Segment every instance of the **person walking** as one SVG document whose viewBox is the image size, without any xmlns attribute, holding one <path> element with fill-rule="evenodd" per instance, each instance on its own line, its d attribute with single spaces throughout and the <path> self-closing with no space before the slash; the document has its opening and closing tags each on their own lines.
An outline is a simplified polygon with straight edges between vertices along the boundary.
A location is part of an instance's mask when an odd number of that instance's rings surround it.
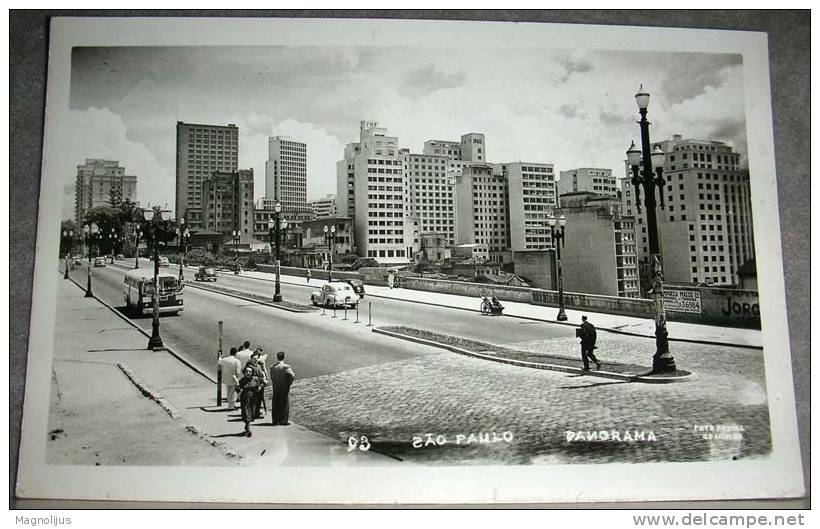
<svg viewBox="0 0 820 529">
<path fill-rule="evenodd" d="M 252 352 L 250 348 L 250 341 L 245 341 L 242 345 L 237 352 L 237 356 L 243 369 L 246 365 L 250 359 Z"/>
<path fill-rule="evenodd" d="M 228 408 L 229 411 L 234 411 L 236 403 L 236 387 L 242 375 L 242 365 L 239 359 L 236 358 L 237 350 L 236 346 L 230 349 L 230 357 L 219 357 L 219 363 L 223 376 L 222 376 L 226 389 Z"/>
<path fill-rule="evenodd" d="M 308 266 L 306 273 L 306 282 L 309 283 L 310 283 L 311 277 L 311 271 L 309 267 Z"/>
<path fill-rule="evenodd" d="M 582 315 L 582 322 L 580 327 L 577 331 L 577 335 L 580 339 L 581 347 L 581 354 L 584 367 L 583 368 L 584 371 L 589 371 L 589 359 L 596 363 L 596 369 L 600 370 L 602 364 L 595 355 L 594 350 L 596 347 L 597 334 L 594 325 L 589 322 L 586 315 Z"/>
<path fill-rule="evenodd" d="M 250 425 L 254 419 L 255 407 L 255 398 L 261 383 L 257 374 L 250 366 L 246 366 L 243 371 L 243 375 L 239 382 L 238 386 L 240 393 L 240 400 L 242 419 L 245 425 L 245 434 L 248 438 L 252 436 Z"/>
<path fill-rule="evenodd" d="M 270 369 L 270 381 L 272 393 L 272 399 L 271 416 L 273 425 L 289 425 L 289 391 L 295 376 L 291 366 L 284 362 L 285 357 L 285 353 L 281 351 L 277 353 L 277 361 Z"/>
</svg>

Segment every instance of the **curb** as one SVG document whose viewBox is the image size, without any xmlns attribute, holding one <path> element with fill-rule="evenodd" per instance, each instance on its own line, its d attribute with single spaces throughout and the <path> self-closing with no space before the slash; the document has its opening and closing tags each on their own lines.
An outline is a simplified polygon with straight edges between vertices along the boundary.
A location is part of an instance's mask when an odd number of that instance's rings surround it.
<svg viewBox="0 0 820 529">
<path fill-rule="evenodd" d="M 182 419 L 182 414 L 167 401 L 167 399 L 154 390 L 135 375 L 122 363 L 118 363 L 117 366 L 144 396 L 154 401 L 173 419 L 178 420 Z M 236 459 L 240 459 L 243 457 L 222 441 L 218 441 L 202 433 L 200 429 L 195 425 L 191 424 L 185 424 L 185 430 L 214 447 L 222 451 L 224 455 Z"/>
<path fill-rule="evenodd" d="M 757 350 L 763 350 L 763 346 L 740 344 L 710 340 L 704 340 L 670 337 L 668 341 L 672 342 L 689 343 L 703 345 L 725 346 Z M 472 312 L 480 313 L 481 310 L 416 300 L 391 297 L 372 293 L 367 293 L 367 295 L 375 298 L 419 304 Z M 556 321 L 547 319 L 528 316 L 508 314 L 504 314 L 505 317 L 520 319 L 530 321 L 534 321 L 571 327 L 577 327 L 577 324 Z M 635 337 L 651 339 L 655 339 L 654 335 L 644 334 L 597 326 L 596 329 L 603 332 Z M 242 277 L 261 281 L 274 282 L 274 280 L 244 275 L 239 274 Z M 287 284 L 299 286 L 305 286 L 300 283 L 296 283 L 288 281 Z"/>
<path fill-rule="evenodd" d="M 375 327 L 372 332 L 399 339 L 448 350 L 455 353 L 480 359 L 522 367 L 584 375 L 625 381 L 658 384 L 689 381 L 694 378 L 695 374 L 675 377 L 652 378 L 647 376 L 637 375 L 628 375 L 603 371 L 585 371 L 581 369 L 551 364 L 545 364 L 504 358 L 478 353 L 450 345 L 444 344 L 421 338 L 413 337 Z"/>
<path fill-rule="evenodd" d="M 164 346 L 161 350 L 166 351 L 192 370 L 215 384 L 216 384 L 216 380 L 200 368 L 189 361 L 170 347 Z M 92 297 L 97 301 L 134 328 L 146 337 L 150 338 L 149 334 L 124 315 L 117 310 L 105 301 L 96 296 L 92 293 Z M 70 277 L 69 280 L 73 282 L 76 286 L 82 290 L 86 289 Z"/>
</svg>

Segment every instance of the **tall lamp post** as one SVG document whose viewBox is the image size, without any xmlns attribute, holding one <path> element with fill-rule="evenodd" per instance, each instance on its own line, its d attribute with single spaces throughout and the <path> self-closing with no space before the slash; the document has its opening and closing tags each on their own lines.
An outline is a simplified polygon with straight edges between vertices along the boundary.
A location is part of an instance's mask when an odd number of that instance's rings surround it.
<svg viewBox="0 0 820 529">
<path fill-rule="evenodd" d="M 179 227 L 175 229 L 180 249 L 180 259 L 179 278 L 180 282 L 184 281 L 184 269 L 188 238 L 190 238 L 190 230 L 184 227 L 185 219 L 181 217 Z"/>
<path fill-rule="evenodd" d="M 135 255 L 135 264 L 134 268 L 137 269 L 139 268 L 139 244 L 141 240 L 143 240 L 142 223 L 135 223 L 134 227 L 135 249 L 134 247 Z"/>
<path fill-rule="evenodd" d="M 281 204 L 277 202 L 274 207 L 275 217 L 268 220 L 269 236 L 269 240 L 272 246 L 272 251 L 275 247 L 275 265 L 276 269 L 275 276 L 275 290 L 273 300 L 275 302 L 280 302 L 283 300 L 281 292 L 280 280 L 281 252 L 281 235 L 287 228 L 287 220 L 281 218 L 281 212 L 282 208 Z"/>
<path fill-rule="evenodd" d="M 99 226 L 95 223 L 90 224 L 92 225 L 85 224 L 83 229 L 88 256 L 87 288 L 86 290 L 85 297 L 93 297 L 92 288 L 91 271 L 92 267 L 91 252 L 91 241 L 99 234 Z"/>
<path fill-rule="evenodd" d="M 332 281 L 333 252 L 334 251 L 335 241 L 336 227 L 337 226 L 333 225 L 329 227 L 326 224 L 323 229 L 325 237 L 325 241 L 328 246 L 329 252 L 328 282 Z"/>
<path fill-rule="evenodd" d="M 234 274 L 239 275 L 238 254 L 238 245 L 240 241 L 241 237 L 241 231 L 237 230 L 232 230 L 232 239 L 234 246 L 234 262 L 235 260 Z"/>
<path fill-rule="evenodd" d="M 143 216 L 145 220 L 145 234 L 147 239 L 153 246 L 154 274 L 154 286 L 152 294 L 153 315 L 152 326 L 152 334 L 149 340 L 147 348 L 155 350 L 163 348 L 163 343 L 159 333 L 159 270 L 160 266 L 159 259 L 159 246 L 160 232 L 162 229 L 162 223 L 169 220 L 171 216 L 171 212 L 166 210 L 160 210 L 148 209 L 143 211 Z"/>
<path fill-rule="evenodd" d="M 563 285 L 562 271 L 561 250 L 565 243 L 565 228 L 567 220 L 563 213 L 557 220 L 551 213 L 547 218 L 550 229 L 552 243 L 556 253 L 557 280 L 559 296 L 559 311 L 557 315 L 557 321 L 565 321 L 568 319 L 564 308 Z M 555 228 L 556 220 L 559 227 L 557 231 Z"/>
<path fill-rule="evenodd" d="M 649 123 L 646 116 L 650 94 L 643 91 L 642 86 L 635 96 L 641 118 L 639 122 L 641 135 L 641 151 L 632 143 L 626 154 L 633 176 L 631 181 L 635 190 L 637 208 L 639 213 L 641 208 L 640 195 L 640 187 L 643 186 L 649 244 L 651 279 L 651 287 L 650 292 L 653 300 L 655 325 L 656 351 L 653 357 L 652 373 L 676 372 L 676 365 L 673 357 L 669 350 L 663 292 L 663 267 L 660 249 L 656 211 L 655 189 L 657 188 L 661 210 L 664 208 L 663 194 L 665 182 L 662 176 L 665 155 L 658 145 L 654 151 L 650 151 Z M 653 174 L 653 164 L 657 168 Z"/>
<path fill-rule="evenodd" d="M 111 261 L 113 265 L 115 258 L 115 253 L 118 236 L 114 227 L 112 227 L 109 236 L 109 241 L 111 245 Z"/>
<path fill-rule="evenodd" d="M 64 279 L 69 279 L 69 271 L 71 248 L 71 244 L 70 244 L 73 239 L 74 233 L 73 229 L 69 229 L 67 230 L 63 230 L 62 234 L 63 236 L 63 246 L 66 251 L 65 264 L 65 270 Z"/>
</svg>

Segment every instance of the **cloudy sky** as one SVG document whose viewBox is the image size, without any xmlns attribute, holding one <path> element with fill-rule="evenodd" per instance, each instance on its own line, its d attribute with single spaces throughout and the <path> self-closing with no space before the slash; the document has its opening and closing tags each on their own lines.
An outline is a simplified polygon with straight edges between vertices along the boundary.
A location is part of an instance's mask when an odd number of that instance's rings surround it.
<svg viewBox="0 0 820 529">
<path fill-rule="evenodd" d="M 138 199 L 143 203 L 174 205 L 176 121 L 224 125 L 235 122 L 240 132 L 239 167 L 255 169 L 256 198 L 263 196 L 268 136 L 285 135 L 308 144 L 308 199 L 335 192 L 335 165 L 346 143 L 357 141 L 359 120 L 377 121 L 412 152 L 421 152 L 425 139 L 458 140 L 464 132 L 484 132 L 489 162 L 527 161 L 553 163 L 558 171 L 579 167 L 609 167 L 621 176 L 625 149 L 639 134 L 634 95 L 641 83 L 651 94 L 649 113 L 653 141 L 670 138 L 673 133 L 693 138 L 723 140 L 735 146 L 745 159 L 746 147 L 741 58 L 737 55 L 619 52 L 578 52 L 537 49 L 479 49 L 457 46 L 444 48 L 354 47 L 145 47 L 77 48 L 73 49 L 69 121 L 72 132 L 61 171 L 65 176 L 63 218 L 73 217 L 73 186 L 77 166 L 86 158 L 114 159 L 138 178 Z"/>
</svg>

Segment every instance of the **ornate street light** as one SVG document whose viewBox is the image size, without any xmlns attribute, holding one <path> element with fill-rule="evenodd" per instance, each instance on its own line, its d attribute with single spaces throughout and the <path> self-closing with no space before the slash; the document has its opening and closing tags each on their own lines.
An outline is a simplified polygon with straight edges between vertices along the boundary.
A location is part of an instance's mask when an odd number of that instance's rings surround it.
<svg viewBox="0 0 820 529">
<path fill-rule="evenodd" d="M 287 220 L 281 217 L 282 206 L 278 201 L 274 207 L 275 217 L 268 220 L 269 236 L 269 240 L 272 246 L 273 251 L 275 247 L 275 290 L 273 300 L 275 302 L 280 302 L 283 300 L 281 292 L 280 277 L 281 255 L 281 238 L 282 234 L 287 228 Z"/>
<path fill-rule="evenodd" d="M 113 264 L 115 260 L 115 252 L 118 239 L 118 233 L 117 235 L 116 230 L 113 226 L 109 235 L 109 241 L 111 244 L 111 263 Z"/>
<path fill-rule="evenodd" d="M 655 193 L 657 187 L 660 207 L 664 208 L 663 194 L 665 182 L 662 176 L 665 156 L 661 148 L 656 145 L 654 150 L 650 150 L 649 123 L 647 117 L 649 94 L 643 91 L 642 87 L 635 97 L 641 117 L 639 122 L 641 135 L 641 151 L 632 142 L 626 154 L 633 176 L 631 180 L 635 191 L 637 212 L 641 209 L 640 189 L 643 185 L 649 245 L 651 278 L 651 287 L 650 292 L 653 300 L 655 325 L 656 351 L 653 357 L 652 373 L 674 372 L 677 368 L 673 357 L 669 350 L 663 291 L 663 267 L 659 241 Z M 653 174 L 653 164 L 656 168 Z"/>
<path fill-rule="evenodd" d="M 184 281 L 184 273 L 185 259 L 187 251 L 187 244 L 190 237 L 190 230 L 184 227 L 185 223 L 185 219 L 181 218 L 179 222 L 179 227 L 176 228 L 176 235 L 179 242 L 180 252 L 180 259 L 179 278 L 180 282 Z"/>
<path fill-rule="evenodd" d="M 69 272 L 71 249 L 71 241 L 73 240 L 74 232 L 73 228 L 67 230 L 63 230 L 62 234 L 63 238 L 63 245 L 66 249 L 65 266 L 65 270 L 64 279 L 69 279 Z"/>
<path fill-rule="evenodd" d="M 92 288 L 92 282 L 91 278 L 92 274 L 91 269 L 92 269 L 91 252 L 91 241 L 99 234 L 99 226 L 95 223 L 90 224 L 92 225 L 85 224 L 83 229 L 88 256 L 87 288 L 86 290 L 85 297 L 93 297 Z"/>
<path fill-rule="evenodd" d="M 557 223 L 560 229 L 556 231 L 556 218 L 550 213 L 547 218 L 550 229 L 552 243 L 556 253 L 556 258 L 557 280 L 559 296 L 559 311 L 557 315 L 557 321 L 565 321 L 568 319 L 564 308 L 563 285 L 562 270 L 561 249 L 565 244 L 565 228 L 567 220 L 563 214 L 557 219 Z"/>
<path fill-rule="evenodd" d="M 238 254 L 238 245 L 240 241 L 241 237 L 241 230 L 232 230 L 232 239 L 234 246 L 234 262 L 235 260 L 234 274 L 239 275 Z"/>
<path fill-rule="evenodd" d="M 336 231 L 336 227 L 337 226 L 333 225 L 329 227 L 326 224 L 323 229 L 326 243 L 328 245 L 329 255 L 328 282 L 332 281 L 333 251 L 334 251 Z"/>
<path fill-rule="evenodd" d="M 152 324 L 152 334 L 149 340 L 147 348 L 155 350 L 163 348 L 163 343 L 159 331 L 159 270 L 160 266 L 159 257 L 159 234 L 162 229 L 162 223 L 171 219 L 171 211 L 156 209 L 148 209 L 143 211 L 143 217 L 146 221 L 144 225 L 146 238 L 153 246 L 154 274 L 154 286 L 152 294 L 153 315 Z"/>
</svg>

